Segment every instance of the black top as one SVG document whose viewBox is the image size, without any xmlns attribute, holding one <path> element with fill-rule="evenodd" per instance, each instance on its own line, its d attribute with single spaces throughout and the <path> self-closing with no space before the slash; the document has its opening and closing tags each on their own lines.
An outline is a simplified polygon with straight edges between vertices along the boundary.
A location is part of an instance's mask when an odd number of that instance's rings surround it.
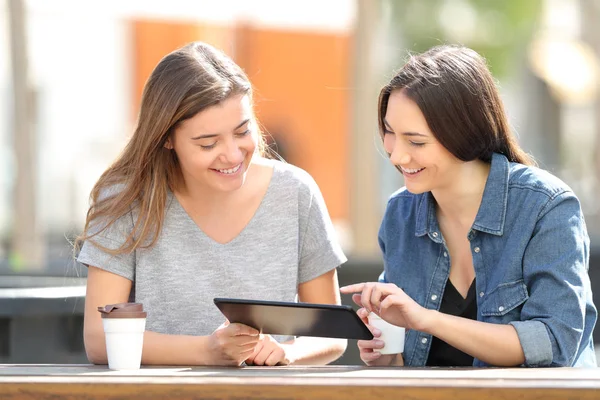
<svg viewBox="0 0 600 400">
<path fill-rule="evenodd" d="M 458 292 L 448 278 L 441 303 L 440 310 L 443 313 L 475 320 L 477 319 L 477 303 L 475 293 L 475 281 L 474 279 L 468 291 L 466 299 Z M 433 338 L 426 366 L 473 366 L 473 357 L 459 350 L 434 336 Z"/>
</svg>

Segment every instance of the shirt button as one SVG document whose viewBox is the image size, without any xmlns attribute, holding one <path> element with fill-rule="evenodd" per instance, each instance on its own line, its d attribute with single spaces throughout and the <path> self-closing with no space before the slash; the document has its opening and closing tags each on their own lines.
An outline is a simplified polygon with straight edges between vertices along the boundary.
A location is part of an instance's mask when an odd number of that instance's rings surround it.
<svg viewBox="0 0 600 400">
<path fill-rule="evenodd" d="M 477 254 L 478 253 L 480 252 L 480 248 L 479 247 L 475 247 L 474 250 Z"/>
<path fill-rule="evenodd" d="M 484 292 L 483 291 L 479 293 L 479 296 L 482 297 L 484 296 Z"/>
<path fill-rule="evenodd" d="M 428 340 L 427 338 L 422 338 L 421 341 L 422 344 L 426 344 Z"/>
<path fill-rule="evenodd" d="M 431 296 L 431 300 L 435 301 L 435 299 L 436 301 L 438 296 L 434 294 L 434 295 Z"/>
<path fill-rule="evenodd" d="M 437 232 L 433 232 L 432 235 L 434 238 L 437 238 L 438 234 Z"/>
<path fill-rule="evenodd" d="M 447 257 L 447 252 L 444 252 L 443 255 L 445 257 Z"/>
<path fill-rule="evenodd" d="M 502 312 L 502 310 L 503 312 L 505 308 L 502 306 L 501 305 L 498 309 L 498 311 Z"/>
</svg>

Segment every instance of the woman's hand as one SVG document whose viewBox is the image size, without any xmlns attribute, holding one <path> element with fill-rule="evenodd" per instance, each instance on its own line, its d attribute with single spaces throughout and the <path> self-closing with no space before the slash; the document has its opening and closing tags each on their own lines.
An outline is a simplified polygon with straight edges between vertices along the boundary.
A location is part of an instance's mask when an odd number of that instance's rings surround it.
<svg viewBox="0 0 600 400">
<path fill-rule="evenodd" d="M 265 366 L 286 365 L 292 363 L 286 351 L 288 345 L 279 343 L 270 335 L 264 335 L 260 334 L 260 339 L 251 356 L 245 361 L 249 365 Z"/>
<path fill-rule="evenodd" d="M 213 365 L 236 366 L 240 366 L 255 350 L 259 341 L 259 331 L 246 325 L 236 323 L 231 324 L 227 321 L 214 331 L 209 337 L 209 349 Z"/>
<path fill-rule="evenodd" d="M 363 308 L 356 312 L 362 319 L 366 318 L 369 313 L 373 312 L 389 323 L 402 327 L 422 331 L 426 331 L 431 319 L 429 310 L 421 306 L 409 297 L 404 291 L 393 284 L 389 283 L 382 283 L 370 282 L 350 285 L 340 288 L 341 293 L 349 294 L 353 294 L 352 298 L 355 303 Z"/>
<path fill-rule="evenodd" d="M 403 359 L 402 354 L 381 354 L 378 350 L 384 347 L 385 344 L 382 340 L 378 339 L 381 335 L 381 331 L 378 329 L 368 324 L 367 313 L 361 312 L 357 313 L 374 336 L 374 339 L 370 340 L 361 340 L 357 341 L 361 360 L 368 366 L 389 366 L 394 365 L 399 366 L 403 366 Z M 364 310 L 364 308 L 360 310 L 359 311 Z"/>
</svg>

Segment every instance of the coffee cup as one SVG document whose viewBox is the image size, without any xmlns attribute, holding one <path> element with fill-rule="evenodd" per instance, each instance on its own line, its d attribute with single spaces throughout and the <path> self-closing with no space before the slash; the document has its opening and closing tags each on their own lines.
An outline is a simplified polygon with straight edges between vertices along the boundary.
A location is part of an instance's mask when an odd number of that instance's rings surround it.
<svg viewBox="0 0 600 400">
<path fill-rule="evenodd" d="M 383 348 L 373 350 L 383 354 L 396 354 L 403 353 L 405 340 L 405 328 L 394 325 L 389 323 L 376 314 L 372 312 L 368 316 L 369 325 L 381 331 L 381 336 L 376 339 L 382 340 L 385 344 Z"/>
<path fill-rule="evenodd" d="M 98 311 L 102 314 L 102 319 L 105 335 L 108 364 L 109 368 L 115 370 L 126 370 L 139 369 L 141 364 L 143 341 L 147 314 L 143 309 L 143 305 L 139 303 L 121 303 L 98 307 Z"/>
</svg>

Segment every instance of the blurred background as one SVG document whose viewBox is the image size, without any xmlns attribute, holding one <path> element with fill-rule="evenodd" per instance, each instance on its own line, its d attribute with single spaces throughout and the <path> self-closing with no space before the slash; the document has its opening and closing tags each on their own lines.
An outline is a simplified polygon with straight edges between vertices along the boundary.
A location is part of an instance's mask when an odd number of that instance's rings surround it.
<svg viewBox="0 0 600 400">
<path fill-rule="evenodd" d="M 590 273 L 595 293 L 600 293 L 600 179 L 600 0 L 309 0 L 295 1 L 257 0 L 84 1 L 70 0 L 0 0 L 0 363 L 43 363 L 86 362 L 82 339 L 82 320 L 86 269 L 73 262 L 70 242 L 83 228 L 90 190 L 99 176 L 123 148 L 135 125 L 142 89 L 148 75 L 162 56 L 190 41 L 203 40 L 225 51 L 246 71 L 254 85 L 257 114 L 272 146 L 285 160 L 308 171 L 319 184 L 349 261 L 340 271 L 341 283 L 376 279 L 382 268 L 376 233 L 388 196 L 403 184 L 401 175 L 390 165 L 379 143 L 376 114 L 377 94 L 410 52 L 418 52 L 440 43 L 463 43 L 484 55 L 498 81 L 511 121 L 522 146 L 536 158 L 539 164 L 570 184 L 582 202 L 592 243 Z M 339 364 L 360 364 L 353 341 Z M 600 345 L 600 333 L 596 328 L 596 342 Z"/>
</svg>

